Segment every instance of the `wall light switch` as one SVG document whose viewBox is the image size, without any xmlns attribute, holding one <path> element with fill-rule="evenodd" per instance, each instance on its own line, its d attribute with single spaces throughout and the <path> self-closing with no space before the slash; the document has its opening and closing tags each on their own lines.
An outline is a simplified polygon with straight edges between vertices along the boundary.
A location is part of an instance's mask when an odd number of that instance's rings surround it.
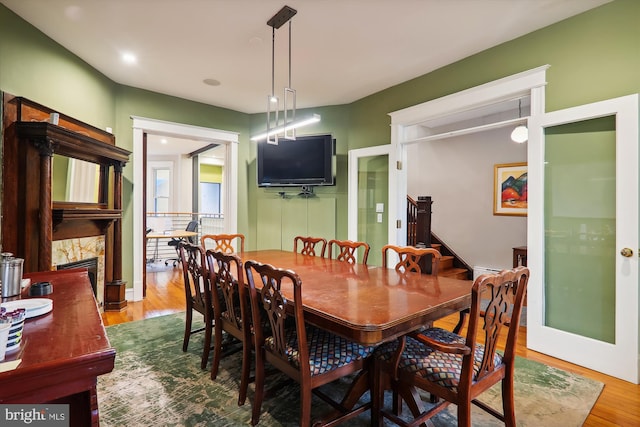
<svg viewBox="0 0 640 427">
<path fill-rule="evenodd" d="M 384 203 L 376 203 L 376 211 L 377 213 L 381 213 L 384 212 Z M 381 222 L 380 220 L 379 222 Z"/>
<path fill-rule="evenodd" d="M 383 217 L 382 213 L 378 213 L 377 216 L 377 221 L 378 223 L 382 223 L 383 221 Z"/>
</svg>

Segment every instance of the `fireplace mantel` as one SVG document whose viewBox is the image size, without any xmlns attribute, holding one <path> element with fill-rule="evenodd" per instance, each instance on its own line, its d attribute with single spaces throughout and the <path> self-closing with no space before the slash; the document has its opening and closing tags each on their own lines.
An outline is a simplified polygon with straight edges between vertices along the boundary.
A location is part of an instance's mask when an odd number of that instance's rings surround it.
<svg viewBox="0 0 640 427">
<path fill-rule="evenodd" d="M 105 295 L 115 296 L 116 301 L 105 298 L 105 309 L 120 309 L 127 305 L 124 296 L 125 284 L 122 280 L 122 171 L 131 153 L 115 145 L 115 138 L 112 134 L 24 98 L 3 93 L 3 152 L 2 249 L 24 258 L 24 272 L 52 270 L 52 241 L 98 236 L 105 236 L 105 280 L 107 288 L 111 285 L 119 289 L 105 289 Z M 53 154 L 95 164 L 96 192 L 96 202 L 53 202 Z M 68 179 L 67 186 L 85 182 L 81 179 Z"/>
</svg>

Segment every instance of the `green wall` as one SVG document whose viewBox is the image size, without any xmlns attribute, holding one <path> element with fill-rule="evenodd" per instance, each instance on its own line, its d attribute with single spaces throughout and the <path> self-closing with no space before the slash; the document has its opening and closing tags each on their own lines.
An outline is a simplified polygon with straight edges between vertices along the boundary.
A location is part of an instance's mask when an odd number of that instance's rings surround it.
<svg viewBox="0 0 640 427">
<path fill-rule="evenodd" d="M 204 164 L 200 164 L 200 182 L 221 183 L 222 179 L 223 168 L 220 166 Z"/>
<path fill-rule="evenodd" d="M 347 152 L 351 149 L 390 143 L 390 134 L 388 113 L 542 65 L 549 64 L 546 104 L 549 111 L 640 91 L 640 27 L 636 24 L 640 13 L 640 2 L 632 0 L 616 0 L 611 3 L 475 55 L 420 77 L 387 89 L 347 105 L 321 107 L 298 112 L 300 116 L 312 112 L 322 114 L 322 121 L 308 129 L 304 133 L 332 133 L 337 140 L 337 186 L 317 189 L 318 197 L 335 197 L 337 204 L 337 238 L 345 238 L 347 234 Z M 264 129 L 264 114 L 251 115 L 116 84 L 67 51 L 0 4 L 0 90 L 31 99 L 101 128 L 113 127 L 118 146 L 132 151 L 131 115 L 239 132 L 239 207 L 238 230 L 247 235 L 248 248 L 254 247 L 258 220 L 257 199 L 277 196 L 277 190 L 259 189 L 255 183 L 255 144 L 249 141 L 249 135 Z M 132 234 L 132 163 L 125 168 L 124 209 L 124 236 Z M 131 284 L 132 276 L 132 246 L 125 243 L 123 275 Z"/>
<path fill-rule="evenodd" d="M 114 127 L 115 115 L 114 106 L 115 102 L 114 91 L 117 85 L 113 82 L 17 16 L 4 6 L 0 4 L 0 90 L 30 99 L 46 106 L 93 125 L 99 128 Z"/>
</svg>

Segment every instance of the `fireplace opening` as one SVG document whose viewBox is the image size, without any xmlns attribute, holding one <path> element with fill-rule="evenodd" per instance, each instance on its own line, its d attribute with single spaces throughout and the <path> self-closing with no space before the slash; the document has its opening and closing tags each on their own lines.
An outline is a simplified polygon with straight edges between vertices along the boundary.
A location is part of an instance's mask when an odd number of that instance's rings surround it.
<svg viewBox="0 0 640 427">
<path fill-rule="evenodd" d="M 98 259 L 99 258 L 95 257 L 78 261 L 62 264 L 57 265 L 57 270 L 60 270 L 76 268 L 87 268 L 90 281 L 93 292 L 97 298 L 97 281 Z"/>
</svg>

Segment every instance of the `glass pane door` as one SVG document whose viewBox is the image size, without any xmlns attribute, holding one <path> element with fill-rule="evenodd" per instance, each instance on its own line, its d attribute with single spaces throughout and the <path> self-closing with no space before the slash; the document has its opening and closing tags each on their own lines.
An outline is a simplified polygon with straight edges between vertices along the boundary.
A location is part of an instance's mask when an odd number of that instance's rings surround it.
<svg viewBox="0 0 640 427">
<path fill-rule="evenodd" d="M 367 242 L 370 246 L 368 265 L 381 266 L 381 248 L 391 240 L 390 230 L 396 230 L 391 224 L 395 224 L 395 207 L 390 205 L 390 200 L 393 200 L 394 191 L 390 184 L 390 166 L 393 162 L 393 153 L 390 146 L 380 146 L 354 150 L 349 151 L 349 216 L 348 239 Z"/>
<path fill-rule="evenodd" d="M 360 158 L 358 162 L 358 219 L 357 240 L 367 242 L 373 250 L 370 251 L 368 265 L 381 265 L 381 253 L 379 249 L 387 243 L 387 235 L 388 209 L 384 208 L 388 206 L 388 155 L 378 155 Z"/>
<path fill-rule="evenodd" d="M 636 383 L 639 379 L 638 300 L 639 199 L 638 144 L 638 94 L 533 116 L 529 120 L 530 135 L 528 155 L 529 178 L 528 263 L 531 273 L 528 290 L 527 333 L 527 346 L 532 349 L 591 369 Z"/>
<path fill-rule="evenodd" d="M 615 115 L 582 122 L 545 128 L 545 165 L 544 169 L 545 195 L 545 246 L 544 317 L 546 326 L 609 343 L 615 343 L 616 209 L 616 148 Z"/>
</svg>

